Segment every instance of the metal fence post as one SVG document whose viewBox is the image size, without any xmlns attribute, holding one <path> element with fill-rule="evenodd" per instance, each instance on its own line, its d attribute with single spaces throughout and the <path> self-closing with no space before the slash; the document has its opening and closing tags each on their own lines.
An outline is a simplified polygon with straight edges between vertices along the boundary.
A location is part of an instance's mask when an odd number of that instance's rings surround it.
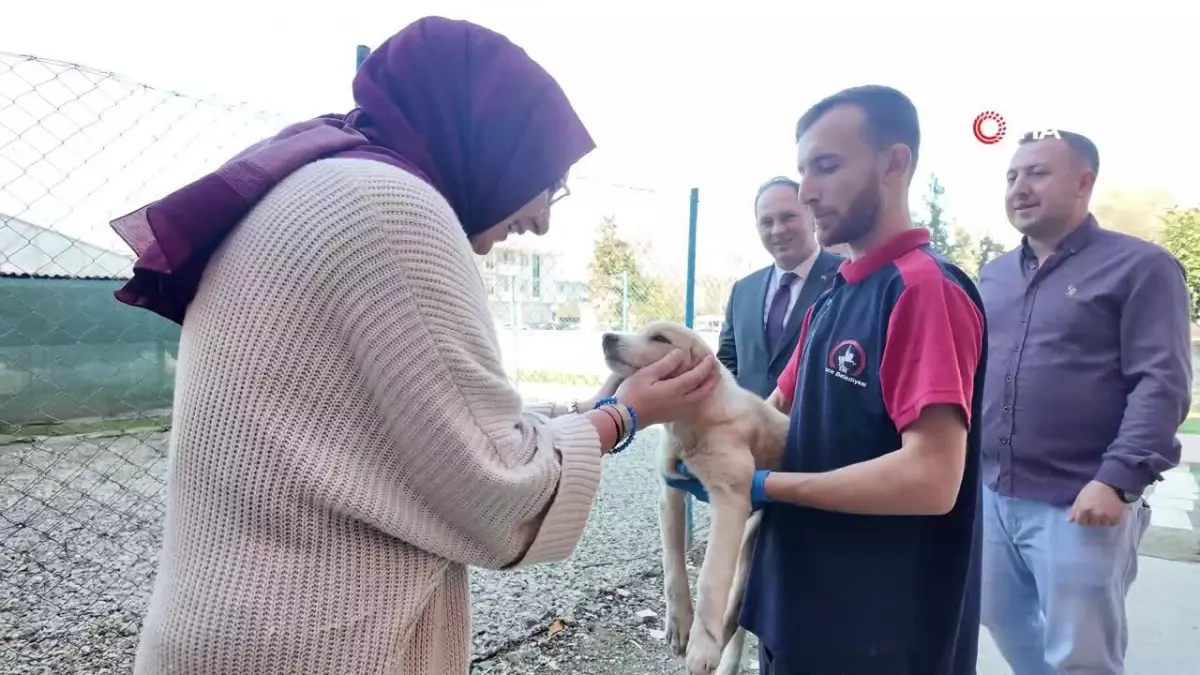
<svg viewBox="0 0 1200 675">
<path fill-rule="evenodd" d="M 689 328 L 694 328 L 695 308 L 696 247 L 699 197 L 699 188 L 693 187 L 690 191 L 689 217 L 684 317 L 685 325 Z M 690 492 L 686 497 L 686 519 L 685 536 L 686 548 L 690 550 L 694 537 L 693 500 Z"/>
</svg>

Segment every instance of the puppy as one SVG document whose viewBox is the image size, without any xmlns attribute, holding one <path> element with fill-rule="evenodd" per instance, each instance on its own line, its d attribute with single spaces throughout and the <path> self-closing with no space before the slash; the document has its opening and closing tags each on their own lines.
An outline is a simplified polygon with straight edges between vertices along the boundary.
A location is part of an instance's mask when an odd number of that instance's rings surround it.
<svg viewBox="0 0 1200 675">
<path fill-rule="evenodd" d="M 664 485 L 660 498 L 667 636 L 675 654 L 686 654 L 688 675 L 735 675 L 739 670 L 746 635 L 737 625 L 759 520 L 758 513 L 751 517 L 750 493 L 754 470 L 778 468 L 788 430 L 788 418 L 768 403 L 738 386 L 732 373 L 718 363 L 721 381 L 713 393 L 698 405 L 691 417 L 664 425 L 660 454 L 660 469 L 665 475 L 680 477 L 674 468 L 680 458 L 708 491 L 712 513 L 707 546 L 698 581 L 697 603 L 693 611 L 685 559 L 685 492 Z M 681 372 L 698 364 L 713 351 L 695 332 L 676 324 L 656 321 L 635 334 L 605 333 L 602 346 L 607 364 L 617 378 L 610 379 L 605 388 L 614 390 L 619 381 L 676 349 L 686 354 Z"/>
</svg>

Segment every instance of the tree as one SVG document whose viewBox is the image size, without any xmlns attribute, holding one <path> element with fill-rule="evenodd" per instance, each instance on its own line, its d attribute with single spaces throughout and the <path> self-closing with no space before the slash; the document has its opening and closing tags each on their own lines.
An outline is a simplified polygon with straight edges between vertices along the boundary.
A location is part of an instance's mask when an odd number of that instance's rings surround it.
<svg viewBox="0 0 1200 675">
<path fill-rule="evenodd" d="M 620 326 L 622 317 L 622 307 L 625 279 L 624 275 L 629 274 L 628 285 L 633 286 L 639 273 L 635 252 L 630 243 L 620 238 L 614 217 L 605 217 L 598 227 L 593 252 L 593 259 L 589 265 L 589 297 L 600 323 L 610 326 Z"/>
<path fill-rule="evenodd" d="M 1163 242 L 1165 247 L 1178 259 L 1184 269 L 1191 297 L 1191 314 L 1193 321 L 1200 321 L 1200 206 L 1187 209 L 1170 209 L 1161 217 Z"/>
<path fill-rule="evenodd" d="M 945 212 L 940 200 L 945 192 L 945 188 L 940 182 L 936 175 L 931 175 L 928 186 L 930 194 L 924 199 L 929 212 L 928 220 L 921 220 L 917 223 L 930 231 L 931 246 L 944 257 L 951 259 L 952 251 L 950 229 L 945 219 Z"/>
<path fill-rule="evenodd" d="M 685 299 L 683 285 L 660 277 L 640 277 L 636 286 L 631 289 L 630 308 L 630 328 L 634 329 L 652 321 L 664 320 L 679 323 L 683 323 Z"/>
<path fill-rule="evenodd" d="M 979 242 L 977 253 L 977 258 L 976 273 L 981 274 L 982 270 L 987 263 L 1001 254 L 1005 252 L 1004 247 L 989 235 L 985 235 Z"/>
<path fill-rule="evenodd" d="M 1173 202 L 1170 191 L 1160 188 L 1146 189 L 1109 189 L 1097 194 L 1093 200 L 1091 210 L 1102 227 L 1159 243 L 1163 243 L 1165 222 L 1160 218 Z"/>
<path fill-rule="evenodd" d="M 961 227 L 954 227 L 950 245 L 945 257 L 973 278 L 978 278 L 978 253 L 972 235 Z"/>
<path fill-rule="evenodd" d="M 736 281 L 735 277 L 721 276 L 704 276 L 696 279 L 696 303 L 695 312 L 697 316 L 710 315 L 723 315 L 733 285 Z"/>
<path fill-rule="evenodd" d="M 656 320 L 682 321 L 684 304 L 681 285 L 669 283 L 663 279 L 646 275 L 642 270 L 636 248 L 633 243 L 620 238 L 614 217 L 606 217 L 598 227 L 593 252 L 593 259 L 589 266 L 589 296 L 600 323 L 610 326 L 622 326 L 623 313 L 627 313 L 629 321 L 628 329 Z"/>
</svg>

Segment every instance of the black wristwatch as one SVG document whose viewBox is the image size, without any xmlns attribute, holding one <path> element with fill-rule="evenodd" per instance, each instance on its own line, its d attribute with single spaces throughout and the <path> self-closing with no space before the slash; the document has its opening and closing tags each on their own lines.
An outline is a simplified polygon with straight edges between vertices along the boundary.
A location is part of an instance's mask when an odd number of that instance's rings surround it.
<svg viewBox="0 0 1200 675">
<path fill-rule="evenodd" d="M 1127 492 L 1119 488 L 1113 488 L 1113 490 L 1121 501 L 1127 504 L 1131 504 L 1139 500 L 1142 496 Z"/>
</svg>

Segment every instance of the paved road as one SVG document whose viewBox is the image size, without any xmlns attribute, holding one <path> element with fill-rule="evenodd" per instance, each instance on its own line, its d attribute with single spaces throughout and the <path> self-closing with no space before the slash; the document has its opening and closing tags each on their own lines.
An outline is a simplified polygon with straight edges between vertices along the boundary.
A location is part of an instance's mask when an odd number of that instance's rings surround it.
<svg viewBox="0 0 1200 675">
<path fill-rule="evenodd" d="M 1196 434 L 1180 434 L 1179 436 L 1182 446 L 1182 461 L 1186 463 L 1200 464 L 1200 435 Z"/>
</svg>

